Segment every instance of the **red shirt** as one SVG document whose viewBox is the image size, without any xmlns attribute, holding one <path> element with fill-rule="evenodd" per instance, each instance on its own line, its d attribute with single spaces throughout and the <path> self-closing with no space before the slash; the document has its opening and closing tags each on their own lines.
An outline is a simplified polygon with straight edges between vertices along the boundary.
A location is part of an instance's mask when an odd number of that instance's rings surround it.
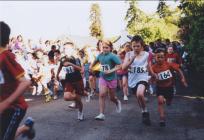
<svg viewBox="0 0 204 140">
<path fill-rule="evenodd" d="M 171 63 L 175 63 L 180 65 L 182 62 L 182 60 L 180 56 L 176 53 L 168 54 L 167 52 L 166 57 L 167 62 Z"/>
<path fill-rule="evenodd" d="M 179 69 L 179 65 L 175 63 L 169 63 L 165 61 L 164 62 L 162 65 L 156 64 L 152 65 L 152 68 L 153 72 L 157 74 L 159 78 L 159 80 L 157 80 L 156 85 L 159 87 L 172 87 L 173 85 L 173 78 L 172 71 L 175 71 L 173 70 L 178 71 Z"/>
<path fill-rule="evenodd" d="M 19 83 L 18 79 L 24 76 L 24 71 L 22 67 L 21 67 L 19 63 L 17 63 L 15 59 L 15 55 L 9 51 L 5 49 L 0 48 L 0 102 L 4 100 L 10 96 L 16 89 L 18 87 Z M 23 96 L 22 95 L 18 97 L 15 102 L 14 102 L 8 107 L 10 108 L 21 107 L 19 108 L 26 109 L 28 106 Z"/>
</svg>

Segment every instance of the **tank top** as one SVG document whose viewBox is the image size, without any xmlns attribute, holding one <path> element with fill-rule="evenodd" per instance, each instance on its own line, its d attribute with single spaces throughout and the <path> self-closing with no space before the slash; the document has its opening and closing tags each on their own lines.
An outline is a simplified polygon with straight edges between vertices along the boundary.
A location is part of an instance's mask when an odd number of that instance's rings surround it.
<svg viewBox="0 0 204 140">
<path fill-rule="evenodd" d="M 149 77 L 148 74 L 148 70 L 147 70 L 149 54 L 148 52 L 142 51 L 143 55 L 138 59 L 137 57 L 130 66 L 128 70 L 128 83 L 129 87 L 134 88 L 138 82 L 143 81 L 149 82 L 148 81 Z M 128 52 L 127 55 L 130 58 L 134 56 L 134 51 L 130 51 L 132 52 Z"/>
</svg>

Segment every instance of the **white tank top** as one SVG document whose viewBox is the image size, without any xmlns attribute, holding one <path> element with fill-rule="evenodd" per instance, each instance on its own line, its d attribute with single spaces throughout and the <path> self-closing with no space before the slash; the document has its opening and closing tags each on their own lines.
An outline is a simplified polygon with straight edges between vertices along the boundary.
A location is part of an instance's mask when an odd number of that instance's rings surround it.
<svg viewBox="0 0 204 140">
<path fill-rule="evenodd" d="M 137 57 L 129 67 L 128 70 L 128 83 L 129 87 L 134 88 L 138 82 L 143 81 L 149 82 L 148 81 L 149 79 L 147 65 L 148 67 L 148 63 L 149 53 L 144 51 L 140 53 L 144 54 L 138 59 Z M 130 59 L 131 58 L 134 56 L 134 51 L 130 51 L 132 52 L 128 52 L 127 55 Z"/>
</svg>

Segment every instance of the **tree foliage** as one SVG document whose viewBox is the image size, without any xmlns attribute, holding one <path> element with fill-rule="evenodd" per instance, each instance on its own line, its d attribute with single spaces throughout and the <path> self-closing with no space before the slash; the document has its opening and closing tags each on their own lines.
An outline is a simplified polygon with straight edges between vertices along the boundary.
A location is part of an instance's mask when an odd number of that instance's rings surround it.
<svg viewBox="0 0 204 140">
<path fill-rule="evenodd" d="M 137 2 L 134 0 L 130 0 L 132 1 L 128 1 L 129 7 L 127 11 L 125 19 L 127 22 L 127 27 L 129 34 L 133 35 L 138 34 L 142 36 L 146 42 L 147 43 L 153 41 L 154 41 L 157 39 L 163 39 L 168 38 L 172 40 L 176 40 L 178 37 L 177 38 L 178 27 L 178 23 L 180 15 L 180 11 L 178 8 L 174 9 L 172 9 L 168 6 L 166 4 L 166 9 L 168 9 L 163 11 L 165 12 L 162 12 L 163 16 L 162 17 L 157 13 L 153 15 L 148 15 L 146 14 L 137 7 Z"/>
<path fill-rule="evenodd" d="M 97 38 L 97 39 L 101 39 L 103 38 L 103 34 L 101 21 L 100 17 L 101 19 L 101 13 L 99 5 L 95 3 L 96 4 L 92 4 L 90 12 L 90 18 L 89 16 L 91 24 L 89 28 L 90 30 L 90 35 Z"/>
<path fill-rule="evenodd" d="M 204 2 L 203 0 L 189 1 L 185 0 L 181 0 L 181 3 L 179 7 L 182 11 L 182 17 L 180 20 L 180 29 L 179 34 L 181 39 L 185 41 L 186 46 L 189 51 L 192 61 L 192 65 L 196 70 L 200 72 L 204 72 L 204 9 Z"/>
</svg>

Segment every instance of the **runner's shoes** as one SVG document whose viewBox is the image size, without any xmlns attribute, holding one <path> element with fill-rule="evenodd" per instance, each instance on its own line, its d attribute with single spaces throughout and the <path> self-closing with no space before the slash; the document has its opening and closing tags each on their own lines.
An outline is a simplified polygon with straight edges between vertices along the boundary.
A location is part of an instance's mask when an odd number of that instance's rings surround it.
<svg viewBox="0 0 204 140">
<path fill-rule="evenodd" d="M 105 119 L 105 115 L 102 113 L 99 114 L 99 115 L 95 117 L 95 121 L 96 120 L 104 121 Z"/>
<path fill-rule="evenodd" d="M 84 119 L 84 117 L 83 112 L 78 111 L 78 119 L 79 121 L 83 121 Z"/>
<path fill-rule="evenodd" d="M 76 107 L 76 103 L 74 102 L 72 103 L 67 107 L 74 109 L 78 108 Z"/>
<path fill-rule="evenodd" d="M 116 108 L 116 112 L 119 113 L 120 113 L 122 109 L 120 100 L 117 100 L 118 104 L 117 102 Z"/>
<path fill-rule="evenodd" d="M 125 94 L 123 100 L 126 101 L 128 101 L 128 98 Z"/>
<path fill-rule="evenodd" d="M 142 115 L 142 121 L 145 125 L 150 126 L 151 124 L 149 112 L 143 112 Z"/>
</svg>

